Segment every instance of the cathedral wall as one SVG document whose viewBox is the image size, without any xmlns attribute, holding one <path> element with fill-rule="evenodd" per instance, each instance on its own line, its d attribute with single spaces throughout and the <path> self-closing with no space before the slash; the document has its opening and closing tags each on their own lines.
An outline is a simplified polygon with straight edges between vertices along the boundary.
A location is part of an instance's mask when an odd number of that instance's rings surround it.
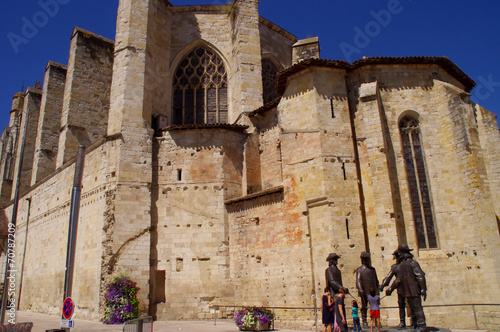
<svg viewBox="0 0 500 332">
<path fill-rule="evenodd" d="M 169 52 L 170 48 L 172 28 L 172 16 L 169 9 L 170 7 L 167 1 L 159 0 L 151 1 L 151 8 L 149 12 L 147 31 L 147 50 L 145 62 L 144 103 L 143 117 L 146 123 L 151 124 L 152 116 L 160 114 L 165 116 L 169 116 L 170 105 L 171 101 L 171 89 L 172 81 L 170 69 L 171 53 Z"/>
<path fill-rule="evenodd" d="M 266 189 L 280 185 L 282 185 L 281 151 L 280 128 L 276 126 L 260 133 L 259 138 L 259 153 L 260 159 L 259 163 L 261 166 L 261 177 L 262 189 Z M 275 114 L 275 111 L 267 113 L 271 113 Z"/>
<path fill-rule="evenodd" d="M 500 218 L 500 165 L 498 161 L 500 160 L 500 135 L 496 116 L 490 112 L 478 105 L 474 105 L 474 109 L 477 120 L 480 141 L 484 150 L 483 154 L 485 161 L 486 171 L 497 218 Z"/>
<path fill-rule="evenodd" d="M 22 290 L 20 297 L 20 309 L 56 315 L 60 314 L 62 306 L 67 248 L 71 195 L 74 173 L 74 165 L 68 165 L 34 187 L 24 196 L 20 198 L 17 223 L 16 240 L 16 259 L 18 292 L 21 278 L 20 271 L 23 271 Z M 106 152 L 104 145 L 86 155 L 81 194 L 72 296 L 76 305 L 74 317 L 99 320 L 99 297 L 101 282 L 101 266 L 103 234 L 103 213 L 106 209 L 106 194 L 109 189 L 105 173 L 107 165 L 105 158 Z M 6 209 L 6 215 L 10 218 L 12 211 L 12 205 Z M 27 242 L 25 257 L 22 256 Z M 29 214 L 29 221 L 27 225 L 26 219 Z M 28 202 L 27 198 L 31 199 L 31 206 Z"/>
<path fill-rule="evenodd" d="M 464 87 L 460 82 L 445 71 L 439 65 L 427 64 L 421 64 L 401 65 L 397 64 L 383 65 L 366 65 L 349 73 L 349 81 L 353 81 L 358 86 L 363 83 L 367 83 L 377 81 L 381 90 L 388 89 L 390 92 L 393 89 L 411 89 L 417 87 L 432 87 L 435 79 L 452 84 L 460 89 L 464 89 Z M 358 88 L 350 87 L 356 90 Z"/>
<path fill-rule="evenodd" d="M 463 94 L 445 84 L 437 83 L 433 91 L 437 114 L 437 118 L 426 120 L 427 128 L 423 135 L 427 141 L 425 147 L 431 187 L 441 252 L 429 256 L 429 264 L 434 259 L 440 260 L 446 256 L 445 262 L 440 261 L 437 266 L 440 274 L 438 280 L 448 279 L 450 285 L 461 287 L 461 292 L 451 292 L 441 295 L 448 301 L 459 302 L 464 294 L 470 299 L 478 301 L 493 300 L 492 294 L 500 290 L 500 280 L 496 277 L 491 277 L 498 271 L 499 259 L 489 254 L 499 250 L 498 232 L 489 184 L 485 179 L 486 175 L 482 148 L 478 139 L 475 115 L 471 105 L 462 98 Z M 487 290 L 481 291 L 469 286 L 474 283 L 491 285 Z M 442 130 L 436 131 L 434 126 L 437 122 Z M 461 281 L 456 280 L 457 272 L 461 274 Z"/>
<path fill-rule="evenodd" d="M 14 126 L 5 128 L 3 132 L 1 137 L 2 145 L 2 151 L 0 165 L 0 201 L 2 205 L 3 205 L 10 200 L 12 189 L 13 167 L 14 169 L 16 139 L 18 131 L 18 125 Z"/>
<path fill-rule="evenodd" d="M 230 124 L 237 119 L 240 114 L 252 112 L 263 105 L 262 66 L 261 42 L 259 26 L 260 18 L 258 11 L 258 0 L 238 0 L 234 2 L 230 16 L 231 21 L 231 50 L 232 60 L 231 73 L 229 76 L 229 84 L 235 87 L 229 93 L 231 102 L 228 109 L 232 111 L 229 115 Z"/>
<path fill-rule="evenodd" d="M 292 46 L 296 40 L 294 36 L 262 18 L 261 17 L 259 27 L 261 42 L 260 40 L 263 55 L 270 54 L 272 58 L 280 64 L 279 70 L 289 67 L 292 63 Z"/>
<path fill-rule="evenodd" d="M 391 78 L 388 72 L 384 71 L 379 82 L 380 92 L 378 105 L 367 105 L 378 101 L 371 99 L 360 100 L 357 107 L 356 126 L 358 138 L 366 138 L 359 148 L 369 225 L 370 248 L 375 255 L 373 263 L 378 270 L 379 279 L 389 270 L 391 262 L 389 254 L 396 248 L 397 241 L 394 236 L 395 218 L 391 217 L 393 223 L 382 224 L 384 210 L 377 212 L 376 224 L 373 220 L 371 206 L 375 207 L 374 212 L 384 206 L 388 214 L 403 211 L 408 244 L 413 248 L 417 260 L 427 274 L 428 298 L 425 304 L 462 304 L 464 296 L 474 302 L 495 301 L 490 296 L 498 290 L 499 278 L 493 276 L 498 264 L 497 259 L 489 255 L 486 245 L 497 251 L 498 231 L 493 212 L 489 186 L 484 180 L 484 152 L 480 146 L 471 105 L 463 101 L 464 92 L 451 84 L 425 80 L 409 82 L 407 77 L 395 75 Z M 418 114 L 423 142 L 423 150 L 433 206 L 439 248 L 418 250 L 409 197 L 398 125 L 404 114 Z M 449 321 L 439 313 L 441 309 L 430 308 L 425 311 L 429 314 L 428 324 L 454 327 L 465 326 L 466 321 Z M 379 164 L 388 169 L 389 179 L 384 182 L 374 167 Z M 390 196 L 394 194 L 394 187 L 399 190 L 401 197 L 401 207 L 399 211 Z M 387 304 L 396 305 L 395 296 L 386 299 Z M 472 286 L 489 284 L 488 290 Z M 425 77 L 425 73 L 417 74 L 411 77 Z M 379 249 L 382 244 L 386 251 Z"/>
<path fill-rule="evenodd" d="M 66 77 L 67 67 L 53 62 L 49 62 L 46 68 L 43 89 L 35 146 L 35 150 L 31 183 L 33 185 L 55 170 L 59 138 L 59 134 L 61 119 L 61 115 Z"/>
<path fill-rule="evenodd" d="M 212 318 L 209 309 L 210 304 L 232 302 L 234 289 L 229 274 L 229 236 L 228 223 L 224 205 L 224 200 L 241 196 L 241 185 L 243 168 L 242 151 L 244 136 L 237 132 L 220 129 L 199 129 L 195 130 L 168 131 L 159 139 L 158 160 L 158 199 L 155 203 L 157 214 L 158 260 L 157 269 L 165 272 L 165 301 L 157 304 L 157 314 L 160 319 L 179 319 Z"/>
<path fill-rule="evenodd" d="M 225 60 L 231 61 L 231 29 L 227 6 L 189 6 L 171 7 L 172 15 L 171 49 L 170 52 L 172 61 L 175 59 L 180 60 L 178 56 L 180 52 L 193 43 L 202 40 L 214 45 L 221 54 Z M 230 68 L 233 63 L 228 63 Z M 178 63 L 172 63 L 173 67 Z M 190 52 L 190 49 L 185 51 Z"/>
<path fill-rule="evenodd" d="M 309 266 L 301 269 L 302 273 L 285 277 L 298 279 L 286 284 L 287 306 L 301 306 L 311 301 L 319 307 L 325 284 L 326 257 L 332 252 L 336 252 L 343 257 L 339 267 L 344 273 L 344 286 L 354 287 L 354 276 L 350 273 L 360 264 L 359 255 L 365 248 L 362 221 L 359 211 L 359 196 L 357 188 L 357 181 L 344 71 L 335 69 L 314 67 L 302 71 L 289 78 L 287 88 L 278 106 L 278 131 L 272 125 L 272 112 L 268 111 L 268 120 L 261 118 L 264 130 L 261 136 L 261 163 L 267 158 L 270 164 L 273 156 L 279 153 L 279 162 L 274 161 L 281 169 L 284 192 L 284 199 L 281 205 L 271 208 L 272 213 L 284 218 L 273 228 L 285 227 L 289 232 L 294 231 L 295 240 L 285 244 L 294 255 L 293 262 L 299 261 Z M 260 226 L 268 218 L 265 213 L 259 214 L 253 211 L 252 219 L 260 218 Z M 250 218 L 242 208 L 241 216 L 235 214 L 236 221 Z M 278 264 L 269 265 L 272 269 L 271 275 L 282 269 Z"/>
<path fill-rule="evenodd" d="M 166 9 L 152 0 L 124 0 L 119 2 L 117 21 L 117 29 L 113 64 L 109 114 L 107 130 L 108 139 L 112 139 L 107 154 L 109 165 L 107 175 L 116 185 L 107 197 L 104 226 L 105 238 L 103 242 L 104 252 L 102 263 L 101 278 L 104 282 L 117 273 L 127 272 L 140 289 L 138 296 L 141 312 L 148 312 L 150 288 L 150 275 L 153 255 L 152 220 L 152 173 L 153 131 L 150 126 L 152 107 L 157 107 L 153 100 L 155 91 L 151 91 L 147 78 L 151 73 L 154 64 L 148 62 L 157 55 L 161 61 L 162 56 L 155 53 L 162 38 L 149 30 L 166 18 L 158 17 L 149 26 L 148 19 Z M 148 53 L 147 42 L 152 41 L 152 53 Z"/>
<path fill-rule="evenodd" d="M 139 28 L 148 26 L 148 10 L 150 5 L 150 1 L 135 0 L 120 0 L 117 15 L 117 25 L 112 74 L 112 83 L 110 95 L 110 103 L 107 133 L 109 135 L 116 135 L 121 133 L 124 128 L 142 128 L 147 121 L 151 121 L 151 119 L 145 119 L 143 113 L 144 109 L 146 52 L 146 48 L 148 37 L 147 32 L 147 28 Z"/>
<path fill-rule="evenodd" d="M 42 91 L 34 88 L 28 88 L 26 92 L 19 128 L 19 134 L 15 154 L 15 159 L 12 187 L 11 199 L 14 199 L 15 195 L 15 185 L 19 175 L 20 177 L 20 186 L 19 190 L 20 194 L 25 193 L 30 186 L 36 137 L 36 129 L 38 124 L 38 120 L 40 108 L 41 97 Z M 23 147 L 22 140 L 23 136 L 25 136 L 25 141 L 23 157 L 21 168 L 21 173 L 19 173 L 19 161 Z M 25 116 L 29 113 L 29 117 Z"/>
<path fill-rule="evenodd" d="M 79 145 L 88 146 L 105 136 L 107 130 L 113 62 L 113 53 L 114 45 L 112 41 L 75 27 L 72 37 L 67 71 L 67 75 L 61 120 L 61 129 L 56 167 L 58 167 L 75 156 Z"/>
<path fill-rule="evenodd" d="M 14 96 L 12 102 L 12 109 L 11 107 L 9 126 L 10 127 L 14 126 L 18 120 L 17 120 L 19 113 L 23 108 L 24 102 L 25 93 L 23 92 L 17 92 Z"/>
<path fill-rule="evenodd" d="M 255 129 L 247 137 L 244 150 L 244 171 L 243 178 L 242 195 L 251 194 L 266 188 L 262 176 L 266 170 L 264 167 L 270 165 L 265 165 L 262 168 L 261 161 L 261 153 L 260 146 L 261 147 L 259 134 Z"/>
<path fill-rule="evenodd" d="M 282 191 L 276 191 L 266 195 L 233 203 L 228 206 L 230 225 L 230 239 L 231 277 L 234 281 L 236 290 L 234 302 L 238 306 L 311 306 L 313 302 L 313 290 L 312 263 L 308 250 L 309 242 L 306 235 L 307 225 L 306 217 L 289 209 L 289 205 L 294 203 L 285 198 Z M 295 314 L 302 311 L 291 311 Z"/>
<path fill-rule="evenodd" d="M 183 56 L 187 54 L 197 46 L 204 46 L 208 43 L 210 47 L 216 51 L 221 56 L 228 74 L 228 81 L 231 82 L 231 72 L 235 70 L 235 64 L 232 57 L 231 32 L 230 20 L 228 15 L 230 7 L 226 6 L 181 6 L 172 8 L 172 21 L 170 59 L 170 70 L 168 76 L 168 102 L 166 106 L 170 115 L 172 103 L 171 98 L 172 92 L 171 88 L 173 76 L 176 68 Z M 235 89 L 234 84 L 228 84 L 228 110 L 233 110 L 235 101 L 230 98 L 233 89 Z M 229 123 L 232 123 L 237 118 L 233 115 L 229 114 Z"/>
</svg>

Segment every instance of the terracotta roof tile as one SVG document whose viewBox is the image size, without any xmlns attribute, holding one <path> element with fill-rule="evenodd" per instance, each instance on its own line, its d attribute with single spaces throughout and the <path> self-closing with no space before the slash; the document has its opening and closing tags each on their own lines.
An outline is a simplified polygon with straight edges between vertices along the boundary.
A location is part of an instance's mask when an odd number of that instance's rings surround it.
<svg viewBox="0 0 500 332">
<path fill-rule="evenodd" d="M 342 69 L 348 71 L 352 71 L 367 65 L 380 65 L 401 64 L 405 65 L 410 64 L 434 64 L 438 65 L 444 70 L 463 84 L 467 92 L 470 92 L 474 87 L 476 83 L 459 68 L 459 67 L 446 57 L 379 57 L 363 58 L 356 61 L 351 64 L 345 61 L 330 60 L 313 58 L 305 60 L 295 64 L 288 68 L 279 72 L 276 79 L 277 93 L 282 96 L 286 88 L 288 78 L 292 75 L 310 67 L 328 67 Z"/>
<path fill-rule="evenodd" d="M 279 97 L 274 100 L 269 102 L 261 107 L 249 113 L 248 116 L 255 116 L 262 113 L 266 113 L 265 112 L 274 108 L 277 107 L 281 99 L 281 97 Z"/>
<path fill-rule="evenodd" d="M 224 123 L 213 123 L 209 124 L 196 124 L 176 125 L 172 125 L 162 128 L 161 131 L 187 130 L 210 129 L 222 129 L 237 130 L 241 131 L 245 130 L 249 127 L 245 125 L 244 125 Z"/>
<path fill-rule="evenodd" d="M 279 72 L 276 78 L 276 89 L 279 95 L 283 95 L 286 88 L 288 77 L 305 69 L 312 67 L 326 67 L 342 69 L 348 70 L 350 68 L 350 64 L 346 61 L 342 61 L 330 60 L 315 58 L 311 58 L 299 62 Z"/>
<path fill-rule="evenodd" d="M 272 194 L 275 193 L 282 193 L 285 187 L 281 186 L 277 186 L 275 187 L 269 188 L 258 192 L 241 197 L 233 199 L 227 200 L 223 203 L 226 205 L 230 205 L 236 203 L 253 199 L 259 197 Z"/>
<path fill-rule="evenodd" d="M 430 57 L 417 56 L 413 57 L 379 57 L 363 58 L 356 61 L 351 65 L 351 71 L 367 65 L 392 64 L 434 64 L 438 65 L 449 74 L 463 84 L 467 92 L 469 92 L 475 87 L 476 83 L 454 63 L 446 57 Z"/>
</svg>

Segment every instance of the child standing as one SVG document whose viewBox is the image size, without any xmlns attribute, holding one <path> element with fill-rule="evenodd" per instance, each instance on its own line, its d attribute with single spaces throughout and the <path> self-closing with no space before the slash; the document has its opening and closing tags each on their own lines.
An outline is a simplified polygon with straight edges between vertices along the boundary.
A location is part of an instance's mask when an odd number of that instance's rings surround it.
<svg viewBox="0 0 500 332">
<path fill-rule="evenodd" d="M 380 332 L 380 296 L 376 293 L 375 289 L 370 289 L 370 295 L 367 296 L 367 299 L 370 305 L 371 330 L 371 332 L 373 332 L 374 322 L 376 322 L 378 329 L 379 332 Z"/>
<path fill-rule="evenodd" d="M 360 323 L 360 321 L 358 311 L 358 305 L 356 300 L 353 300 L 352 303 L 352 308 L 353 326 L 353 332 L 357 332 L 355 331 L 361 332 L 362 330 Z"/>
<path fill-rule="evenodd" d="M 332 327 L 334 320 L 334 318 L 332 313 L 330 309 L 333 305 L 333 301 L 331 297 L 330 290 L 327 286 L 324 290 L 325 294 L 322 297 L 322 303 L 321 308 L 322 314 L 323 332 L 332 332 Z"/>
<path fill-rule="evenodd" d="M 348 327 L 346 317 L 345 306 L 344 302 L 345 294 L 345 290 L 342 288 L 340 288 L 335 300 L 335 321 L 338 326 L 340 332 L 346 332 L 348 331 Z"/>
</svg>

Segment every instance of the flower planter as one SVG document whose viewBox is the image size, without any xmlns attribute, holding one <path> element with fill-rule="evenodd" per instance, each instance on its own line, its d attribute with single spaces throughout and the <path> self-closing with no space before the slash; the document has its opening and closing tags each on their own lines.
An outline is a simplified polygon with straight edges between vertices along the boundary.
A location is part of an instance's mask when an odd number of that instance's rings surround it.
<svg viewBox="0 0 500 332">
<path fill-rule="evenodd" d="M 269 330 L 270 323 L 266 323 L 262 324 L 258 322 L 249 327 L 240 327 L 238 328 L 242 331 L 269 331 L 270 329 Z"/>
<path fill-rule="evenodd" d="M 273 312 L 265 308 L 250 307 L 242 310 L 236 311 L 234 315 L 234 320 L 240 331 L 269 331 L 274 318 Z"/>
</svg>

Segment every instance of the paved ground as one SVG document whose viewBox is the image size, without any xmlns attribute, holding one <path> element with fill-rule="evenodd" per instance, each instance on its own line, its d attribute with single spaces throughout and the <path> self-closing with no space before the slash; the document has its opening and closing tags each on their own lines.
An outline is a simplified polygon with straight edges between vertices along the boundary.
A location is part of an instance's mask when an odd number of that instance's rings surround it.
<svg viewBox="0 0 500 332">
<path fill-rule="evenodd" d="M 174 321 L 166 322 L 160 321 L 154 322 L 154 332 L 181 332 L 185 331 L 194 332 L 238 332 L 238 329 L 232 320 L 217 320 L 215 326 L 213 320 L 208 321 Z M 60 329 L 61 318 L 54 316 L 35 313 L 17 311 L 16 322 L 33 322 L 34 326 L 32 332 L 44 332 L 53 329 Z M 71 332 L 107 332 L 112 331 L 119 332 L 123 331 L 123 325 L 105 325 L 101 323 L 75 319 L 74 321 L 75 327 L 71 329 Z M 276 329 L 275 332 L 312 332 L 310 331 L 303 331 L 280 329 Z"/>
<path fill-rule="evenodd" d="M 154 332 L 182 332 L 186 331 L 193 332 L 238 332 L 238 329 L 232 320 L 217 320 L 215 326 L 213 320 L 208 321 L 168 321 L 170 322 L 160 321 L 154 322 Z M 49 330 L 55 330 L 60 329 L 61 318 L 54 316 L 36 313 L 17 311 L 16 318 L 16 322 L 33 322 L 34 326 L 32 332 L 45 332 Z M 104 332 L 108 331 L 123 332 L 123 325 L 105 325 L 101 323 L 76 319 L 74 321 L 75 327 L 71 329 L 71 332 Z M 433 328 L 429 328 L 427 332 L 473 332 L 462 330 L 452 330 Z M 380 332 L 413 332 L 414 330 L 410 329 L 406 329 L 402 331 L 391 328 L 385 327 Z M 315 332 L 314 327 L 310 331 L 282 329 L 275 329 L 276 332 Z M 322 328 L 318 327 L 318 332 L 322 332 Z M 473 331 L 476 332 L 488 332 L 486 331 Z M 369 332 L 369 330 L 364 331 Z"/>
</svg>

